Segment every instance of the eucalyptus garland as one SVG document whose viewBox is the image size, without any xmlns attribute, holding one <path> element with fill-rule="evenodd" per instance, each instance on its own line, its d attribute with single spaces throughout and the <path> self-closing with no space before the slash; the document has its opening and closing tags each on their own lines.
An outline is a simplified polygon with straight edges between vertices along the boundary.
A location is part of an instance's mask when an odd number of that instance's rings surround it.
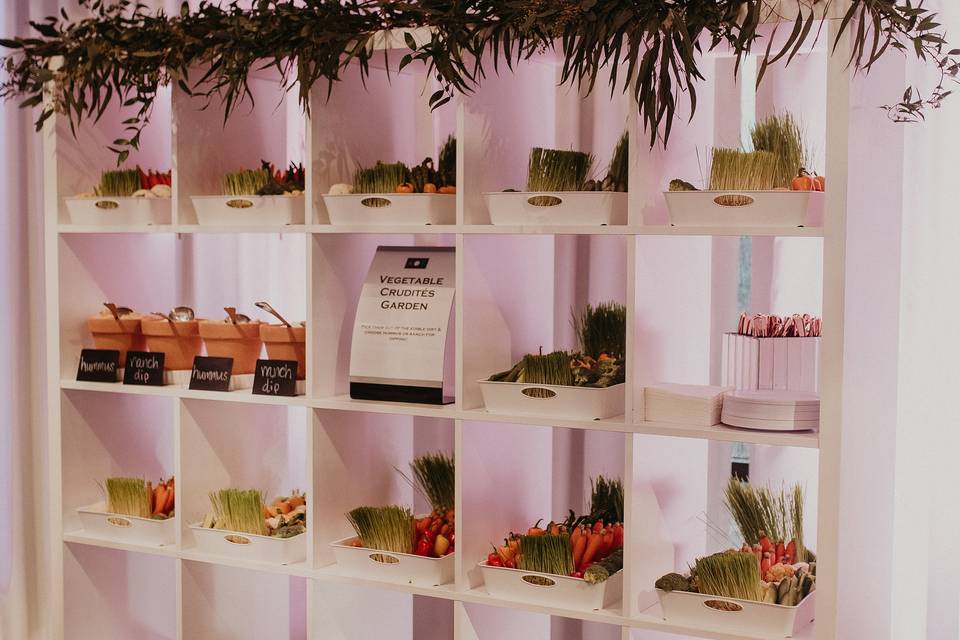
<svg viewBox="0 0 960 640">
<path fill-rule="evenodd" d="M 74 20 L 64 11 L 31 25 L 37 35 L 0 40 L 0 45 L 13 51 L 3 59 L 0 98 L 20 98 L 22 108 L 41 106 L 36 129 L 55 112 L 65 115 L 72 128 L 86 119 L 98 120 L 110 105 L 120 102 L 134 114 L 124 122 L 128 135 L 112 143 L 121 163 L 139 142 L 160 88 L 174 82 L 184 91 L 207 100 L 223 101 L 225 120 L 241 104 L 254 98 L 248 86 L 249 73 L 267 67 L 277 68 L 286 89 L 297 88 L 302 106 L 308 111 L 310 91 L 318 86 L 329 96 L 353 62 L 365 80 L 376 52 L 374 45 L 380 31 L 429 27 L 429 38 L 419 42 L 406 32 L 406 51 L 397 68 L 422 63 L 441 87 L 429 97 L 430 107 L 438 108 L 457 94 L 474 92 L 489 72 L 499 73 L 544 50 L 556 50 L 562 58 L 561 82 L 592 92 L 598 81 L 608 83 L 608 91 L 633 95 L 652 146 L 660 138 L 666 144 L 681 99 L 695 109 L 704 52 L 725 46 L 738 61 L 750 53 L 760 55 L 758 83 L 771 63 L 789 64 L 804 43 L 820 36 L 821 20 L 840 0 L 291 0 L 258 0 L 246 8 L 236 1 L 217 4 L 202 1 L 194 12 L 185 2 L 177 16 L 153 11 L 138 1 L 79 0 L 86 17 Z M 909 0 L 846 0 L 839 31 L 851 35 L 851 67 L 866 71 L 891 50 L 912 54 L 939 70 L 939 82 L 926 94 L 910 86 L 896 103 L 885 106 L 892 120 L 916 122 L 951 93 L 944 85 L 960 71 L 960 50 L 949 50 L 935 13 Z M 775 51 L 759 29 L 768 21 L 790 32 Z M 52 101 L 44 103 L 44 86 L 51 87 Z"/>
</svg>

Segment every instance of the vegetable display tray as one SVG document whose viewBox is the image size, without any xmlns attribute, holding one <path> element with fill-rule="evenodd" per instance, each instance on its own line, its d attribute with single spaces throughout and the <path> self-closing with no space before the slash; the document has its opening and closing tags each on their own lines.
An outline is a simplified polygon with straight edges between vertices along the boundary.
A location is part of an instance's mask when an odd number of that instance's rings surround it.
<svg viewBox="0 0 960 640">
<path fill-rule="evenodd" d="M 107 512 L 105 502 L 100 502 L 82 507 L 76 510 L 85 533 L 96 537 L 120 541 L 127 543 L 148 546 L 162 546 L 175 544 L 176 538 L 177 521 L 175 517 L 162 520 L 117 514 Z"/>
<path fill-rule="evenodd" d="M 171 223 L 171 198 L 98 197 L 88 198 L 67 197 L 65 201 L 70 224 L 83 225 L 163 225 Z"/>
<path fill-rule="evenodd" d="M 686 592 L 666 592 L 657 589 L 664 621 L 716 631 L 769 638 L 790 637 L 814 620 L 816 591 L 812 592 L 797 605 L 793 607 Z"/>
<path fill-rule="evenodd" d="M 558 417 L 577 420 L 597 420 L 617 416 L 624 413 L 625 393 L 625 384 L 622 383 L 603 388 L 531 384 L 514 382 L 497 382 L 486 380 L 478 381 L 487 412 L 497 413 L 551 417 Z"/>
<path fill-rule="evenodd" d="M 681 227 L 706 226 L 801 227 L 821 227 L 823 223 L 824 192 L 800 191 L 739 191 L 731 192 L 709 191 L 679 191 L 664 193 L 672 226 Z"/>
<path fill-rule="evenodd" d="M 583 579 L 501 567 L 490 566 L 484 561 L 478 565 L 482 574 L 487 592 L 492 596 L 506 600 L 514 600 L 580 611 L 591 611 L 610 607 L 620 602 L 622 598 L 623 571 L 618 571 L 602 583 L 590 584 Z"/>
<path fill-rule="evenodd" d="M 330 543 L 337 565 L 347 573 L 362 577 L 385 582 L 417 585 L 418 586 L 438 586 L 450 583 L 454 581 L 455 551 L 441 558 L 432 558 L 410 554 L 389 552 L 348 545 L 356 536 L 347 538 Z"/>
<path fill-rule="evenodd" d="M 623 192 L 570 192 L 485 192 L 484 194 L 492 225 L 563 225 L 588 226 L 625 225 L 627 221 L 627 193 Z"/>
<path fill-rule="evenodd" d="M 287 225 L 304 224 L 304 216 L 305 196 L 291 196 L 271 195 L 269 196 L 191 196 L 199 225 Z"/>
<path fill-rule="evenodd" d="M 409 194 L 368 194 L 326 195 L 322 196 L 332 225 L 379 225 L 383 224 L 436 225 L 452 225 L 456 223 L 456 194 L 411 193 Z"/>
<path fill-rule="evenodd" d="M 275 564 L 291 564 L 304 561 L 306 557 L 306 533 L 289 538 L 282 538 L 234 532 L 226 530 L 205 528 L 199 523 L 189 525 L 196 539 L 196 546 L 199 551 L 215 555 Z"/>
</svg>

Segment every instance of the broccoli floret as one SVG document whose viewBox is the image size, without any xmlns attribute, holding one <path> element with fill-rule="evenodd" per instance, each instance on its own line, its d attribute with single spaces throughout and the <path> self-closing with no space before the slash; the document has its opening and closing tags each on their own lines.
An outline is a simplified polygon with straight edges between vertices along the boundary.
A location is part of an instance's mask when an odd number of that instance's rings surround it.
<svg viewBox="0 0 960 640">
<path fill-rule="evenodd" d="M 680 191 L 697 191 L 696 187 L 691 184 L 690 183 L 680 179 L 672 179 L 669 184 L 669 191 L 673 192 Z"/>
<path fill-rule="evenodd" d="M 655 587 L 666 592 L 675 591 L 690 591 L 690 579 L 678 573 L 670 573 L 663 576 L 656 581 Z"/>
</svg>

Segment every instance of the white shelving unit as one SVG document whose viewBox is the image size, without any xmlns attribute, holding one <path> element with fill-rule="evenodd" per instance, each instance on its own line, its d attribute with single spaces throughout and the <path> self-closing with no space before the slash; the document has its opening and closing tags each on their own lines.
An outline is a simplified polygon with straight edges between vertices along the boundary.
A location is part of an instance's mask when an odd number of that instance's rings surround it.
<svg viewBox="0 0 960 640">
<path fill-rule="evenodd" d="M 707 58 L 698 116 L 674 127 L 669 150 L 650 150 L 629 98 L 599 89 L 587 99 L 557 85 L 557 61 L 546 56 L 520 64 L 515 74 L 490 75 L 476 94 L 430 113 L 422 74 L 373 71 L 364 88 L 357 73 L 347 73 L 328 102 L 323 91 L 314 96 L 309 121 L 268 72 L 253 80 L 256 108 L 242 107 L 224 130 L 219 109 L 204 110 L 177 89 L 162 95 L 134 164 L 173 171 L 172 224 L 124 228 L 67 224 L 61 198 L 88 189 L 115 160 L 106 147 L 117 112 L 71 136 L 65 122 L 52 118 L 44 128 L 49 438 L 53 588 L 47 603 L 57 638 L 91 638 L 397 638 L 479 640 L 522 637 L 640 640 L 661 633 L 728 640 L 750 638 L 669 624 L 639 598 L 653 588 L 637 561 L 650 496 L 656 494 L 669 532 L 706 509 L 708 453 L 714 443 L 740 442 L 809 451 L 817 459 L 816 540 L 819 560 L 817 620 L 802 636 L 824 640 L 836 636 L 839 497 L 831 487 L 840 470 L 848 77 L 843 54 L 830 57 L 823 46 L 801 53 L 790 68 L 827 76 L 820 90 L 811 90 L 829 182 L 825 228 L 672 228 L 661 193 L 671 177 L 699 175 L 698 154 L 715 144 L 737 144 L 740 116 L 724 113 L 739 94 L 723 54 Z M 790 238 L 822 247 L 823 338 L 821 432 L 773 433 L 652 423 L 643 420 L 642 385 L 658 380 L 709 383 L 709 355 L 722 336 L 710 328 L 710 281 L 737 277 L 710 264 L 711 243 L 735 236 Z M 82 323 L 106 299 L 147 312 L 188 303 L 203 317 L 219 317 L 225 304 L 250 312 L 264 298 L 292 319 L 307 319 L 307 395 L 286 398 L 74 381 L 80 348 L 93 345 Z M 447 363 L 457 402 L 442 406 L 353 401 L 347 395 L 350 342 L 357 297 L 374 250 L 382 244 L 456 247 L 457 291 Z M 623 601 L 611 609 L 581 612 L 494 598 L 485 591 L 475 569 L 490 542 L 541 517 L 580 507 L 588 478 L 599 473 L 621 474 L 626 484 L 626 569 Z M 628 387 L 624 414 L 604 421 L 576 421 L 486 413 L 476 381 L 506 367 L 525 352 L 570 344 L 569 307 L 613 298 L 628 305 Z M 326 544 L 349 533 L 343 513 L 357 504 L 401 501 L 424 507 L 394 471 L 422 451 L 454 451 L 457 465 L 457 562 L 455 583 L 431 588 L 382 583 L 339 573 Z M 629 224 L 604 228 L 490 226 L 480 193 L 521 185 L 531 145 L 593 150 L 602 169 L 625 125 L 631 134 Z M 435 151 L 450 132 L 458 139 L 457 223 L 449 226 L 331 227 L 320 196 L 334 182 L 347 181 L 356 163 L 398 159 L 414 165 Z M 271 494 L 302 487 L 309 494 L 307 561 L 277 566 L 204 555 L 197 549 L 187 524 L 206 510 L 207 492 L 224 485 L 256 485 Z M 261 160 L 305 162 L 307 178 L 305 225 L 231 228 L 199 226 L 189 196 L 215 193 L 220 174 Z M 120 473 L 177 477 L 179 529 L 175 546 L 151 548 L 94 538 L 79 531 L 74 509 L 97 498 L 96 480 Z M 676 566 L 692 559 L 677 540 Z"/>
</svg>

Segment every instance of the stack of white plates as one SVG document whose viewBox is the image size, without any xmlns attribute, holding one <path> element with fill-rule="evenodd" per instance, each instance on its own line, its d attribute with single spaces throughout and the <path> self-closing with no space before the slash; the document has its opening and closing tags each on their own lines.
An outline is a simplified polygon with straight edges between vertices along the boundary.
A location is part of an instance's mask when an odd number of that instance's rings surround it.
<svg viewBox="0 0 960 640">
<path fill-rule="evenodd" d="M 750 429 L 776 431 L 805 431 L 819 429 L 820 401 L 817 393 L 782 390 L 761 390 L 757 391 L 737 390 L 726 394 L 723 401 L 722 416 L 723 424 L 731 426 Z"/>
<path fill-rule="evenodd" d="M 646 421 L 702 426 L 712 426 L 720 423 L 724 393 L 731 387 L 673 384 L 665 383 L 646 387 L 644 391 L 644 408 Z"/>
</svg>

